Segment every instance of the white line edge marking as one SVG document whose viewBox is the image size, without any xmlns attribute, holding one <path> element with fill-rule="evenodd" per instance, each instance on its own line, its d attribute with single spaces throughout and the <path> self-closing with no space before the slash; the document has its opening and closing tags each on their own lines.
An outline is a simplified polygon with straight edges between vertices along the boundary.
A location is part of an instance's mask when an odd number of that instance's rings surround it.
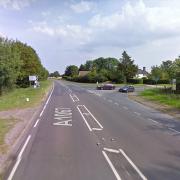
<svg viewBox="0 0 180 180">
<path fill-rule="evenodd" d="M 101 131 L 103 129 L 99 128 L 92 128 L 92 130 Z"/>
<path fill-rule="evenodd" d="M 51 92 L 44 106 L 42 112 L 41 110 L 40 117 L 41 117 L 44 112 L 45 109 L 47 105 L 48 104 L 54 90 L 54 84 L 53 82 L 53 87 Z"/>
<path fill-rule="evenodd" d="M 160 125 L 162 124 L 152 119 L 149 118 L 147 119 L 155 123 L 156 124 L 160 124 Z"/>
<path fill-rule="evenodd" d="M 172 128 L 167 128 L 170 130 L 179 134 L 180 132 L 180 131 L 178 131 Z"/>
<path fill-rule="evenodd" d="M 24 144 L 17 158 L 17 160 L 9 176 L 7 180 L 12 180 L 13 177 L 21 161 L 22 155 L 31 137 L 31 135 L 29 135 Z"/>
<path fill-rule="evenodd" d="M 74 100 L 71 94 L 68 95 L 71 97 L 71 98 L 74 103 Z"/>
<path fill-rule="evenodd" d="M 78 105 L 77 108 L 81 115 L 83 119 L 89 130 L 89 131 L 93 131 L 92 130 L 90 126 L 84 116 L 79 108 L 79 107 L 83 107 L 83 105 Z"/>
<path fill-rule="evenodd" d="M 122 107 L 127 110 L 128 110 L 128 107 L 124 106 Z"/>
<path fill-rule="evenodd" d="M 121 180 L 121 178 L 114 166 L 111 161 L 107 155 L 105 151 L 102 151 L 103 154 L 105 158 L 113 172 L 117 180 Z"/>
<path fill-rule="evenodd" d="M 136 115 L 140 116 L 141 114 L 142 113 L 134 112 Z"/>
<path fill-rule="evenodd" d="M 40 120 L 41 119 L 37 119 L 36 123 L 34 124 L 34 128 L 35 128 Z"/>
<path fill-rule="evenodd" d="M 103 148 L 104 150 L 110 152 L 119 154 L 117 153 L 120 153 L 119 150 L 112 149 L 108 148 Z"/>
<path fill-rule="evenodd" d="M 132 161 L 126 154 L 122 149 L 119 149 L 119 150 L 126 159 L 136 171 L 143 180 L 147 180 L 147 179 L 142 173 L 139 169 Z"/>
<path fill-rule="evenodd" d="M 99 122 L 93 115 L 87 108 L 85 105 L 83 105 L 84 107 L 94 119 L 101 128 L 103 129 L 103 127 Z"/>
</svg>

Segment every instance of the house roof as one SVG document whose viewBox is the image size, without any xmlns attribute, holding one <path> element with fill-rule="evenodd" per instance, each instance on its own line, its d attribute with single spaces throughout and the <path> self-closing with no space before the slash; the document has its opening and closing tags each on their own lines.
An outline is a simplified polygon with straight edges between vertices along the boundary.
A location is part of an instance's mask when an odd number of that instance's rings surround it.
<svg viewBox="0 0 180 180">
<path fill-rule="evenodd" d="M 137 75 L 138 74 L 148 75 L 149 74 L 146 70 L 138 69 Z"/>
<path fill-rule="evenodd" d="M 83 76 L 87 75 L 90 71 L 79 71 L 79 76 Z"/>
</svg>

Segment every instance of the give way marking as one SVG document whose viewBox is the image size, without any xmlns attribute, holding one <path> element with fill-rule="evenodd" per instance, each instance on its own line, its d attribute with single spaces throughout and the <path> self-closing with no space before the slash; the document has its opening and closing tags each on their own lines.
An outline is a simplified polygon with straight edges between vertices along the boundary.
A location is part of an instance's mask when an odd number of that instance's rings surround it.
<svg viewBox="0 0 180 180">
<path fill-rule="evenodd" d="M 71 108 L 55 108 L 54 117 L 54 121 L 53 125 L 56 126 L 72 126 L 72 112 Z"/>
</svg>

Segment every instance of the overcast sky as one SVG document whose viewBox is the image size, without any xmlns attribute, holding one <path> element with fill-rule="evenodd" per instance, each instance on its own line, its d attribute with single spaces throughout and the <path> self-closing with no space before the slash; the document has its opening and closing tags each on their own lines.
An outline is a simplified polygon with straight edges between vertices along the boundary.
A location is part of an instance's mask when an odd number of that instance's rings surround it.
<svg viewBox="0 0 180 180">
<path fill-rule="evenodd" d="M 180 55 L 180 0 L 85 0 L 0 0 L 0 35 L 6 37 L 20 40 L 32 46 L 37 52 L 44 66 L 51 72 L 57 70 L 63 74 L 66 66 L 72 64 L 79 65 L 87 60 L 90 60 L 99 57 L 113 57 L 120 58 L 124 49 L 134 59 L 136 64 L 141 68 L 145 65 L 149 70 L 152 65 L 159 65 L 163 60 L 174 59 Z"/>
</svg>

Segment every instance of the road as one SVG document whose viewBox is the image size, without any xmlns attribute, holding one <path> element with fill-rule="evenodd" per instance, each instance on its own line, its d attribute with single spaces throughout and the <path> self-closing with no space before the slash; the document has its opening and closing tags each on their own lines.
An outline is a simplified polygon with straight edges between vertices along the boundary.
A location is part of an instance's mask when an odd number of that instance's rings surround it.
<svg viewBox="0 0 180 180">
<path fill-rule="evenodd" d="M 129 100 L 127 94 L 123 94 L 113 91 L 98 91 L 88 88 L 86 89 L 68 82 L 60 81 L 55 81 L 53 89 L 38 118 L 21 147 L 16 157 L 12 166 L 8 171 L 6 179 L 11 180 L 92 180 L 144 180 L 148 179 L 153 180 L 180 180 L 180 122 L 167 115 Z"/>
</svg>

